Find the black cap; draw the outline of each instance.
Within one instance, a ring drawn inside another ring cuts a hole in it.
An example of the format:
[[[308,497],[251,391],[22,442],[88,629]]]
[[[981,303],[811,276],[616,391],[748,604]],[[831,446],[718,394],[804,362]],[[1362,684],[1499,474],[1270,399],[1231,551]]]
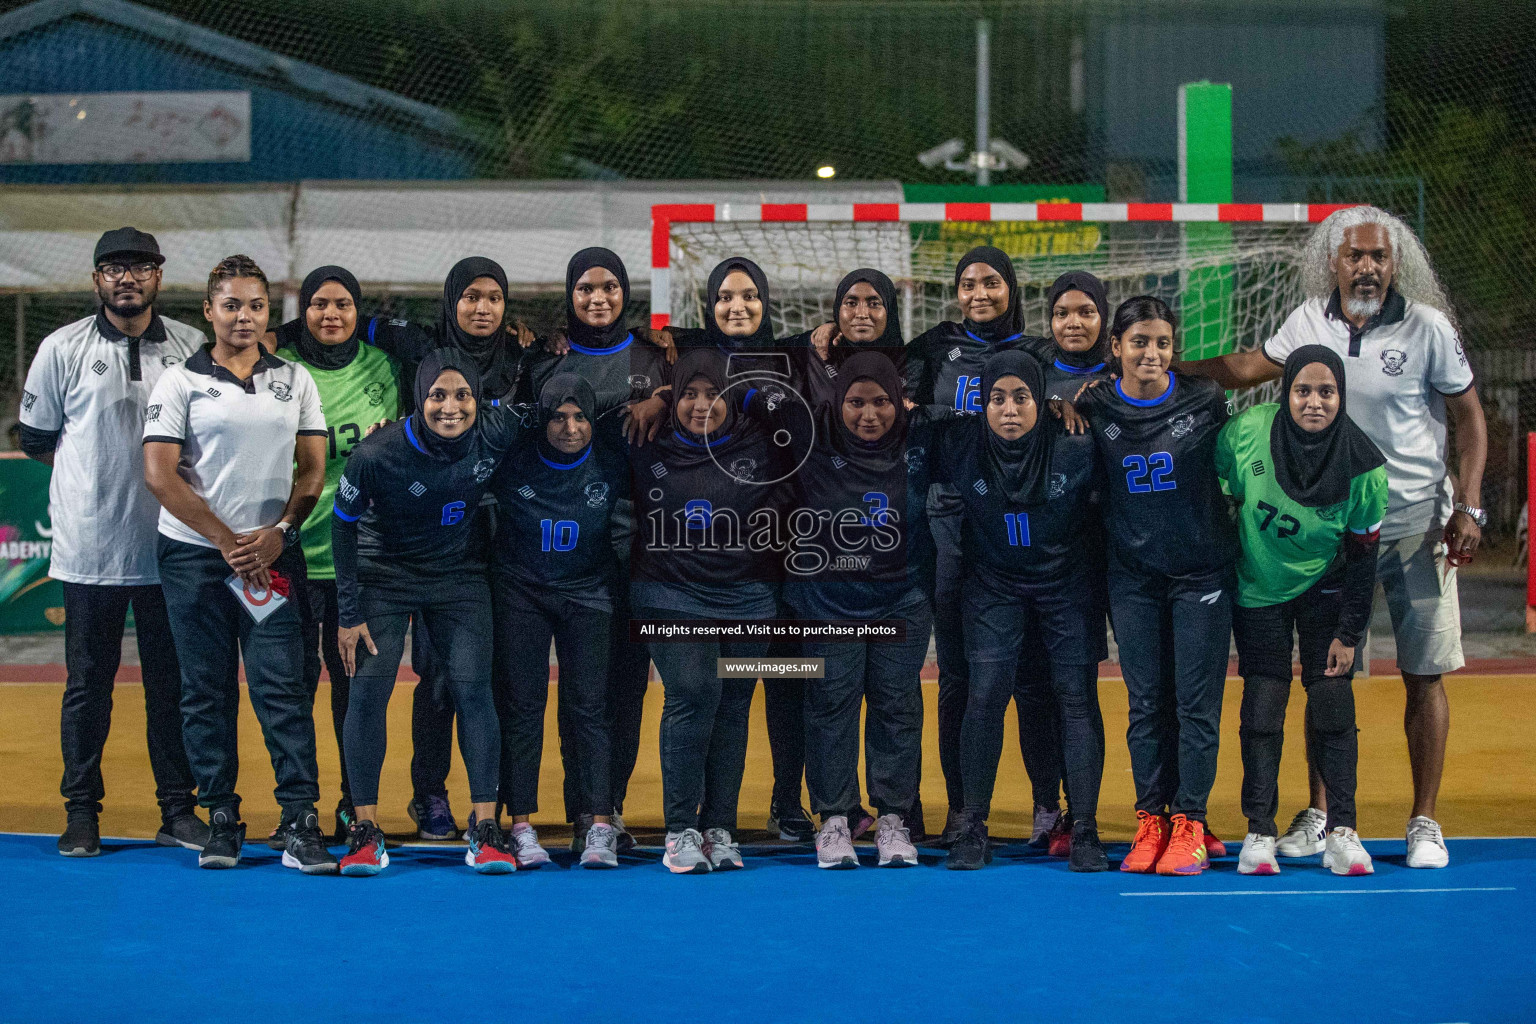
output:
[[[157,264],[163,264],[165,261],[154,235],[126,226],[121,228],[109,231],[102,235],[95,248],[94,263],[99,266],[106,258],[118,256],[136,256],[149,258]]]

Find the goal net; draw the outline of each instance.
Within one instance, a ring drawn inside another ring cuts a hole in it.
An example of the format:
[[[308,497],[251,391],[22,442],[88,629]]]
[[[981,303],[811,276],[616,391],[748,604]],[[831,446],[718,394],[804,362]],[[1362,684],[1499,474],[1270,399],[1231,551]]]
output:
[[[700,326],[707,309],[704,291],[710,269],[736,254],[756,260],[769,279],[776,333],[788,337],[833,319],[832,298],[840,277],[853,268],[872,267],[888,273],[900,291],[903,329],[909,339],[942,321],[958,319],[953,269],[960,255],[977,244],[995,244],[1013,257],[1024,305],[1027,332],[1048,334],[1047,289],[1057,276],[1070,270],[1088,270],[1105,281],[1111,307],[1132,295],[1154,294],[1169,302],[1182,319],[1183,357],[1193,359],[1261,345],[1303,299],[1298,270],[1302,247],[1311,227],[1340,206],[1293,204],[905,203],[833,205],[799,204],[658,206],[653,208],[652,325]],[[1271,399],[1263,389],[1239,396],[1243,404]]]

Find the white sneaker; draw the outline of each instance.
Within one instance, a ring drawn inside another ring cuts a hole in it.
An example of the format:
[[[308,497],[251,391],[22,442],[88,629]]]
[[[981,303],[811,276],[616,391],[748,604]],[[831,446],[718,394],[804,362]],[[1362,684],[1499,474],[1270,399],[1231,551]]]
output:
[[[918,862],[917,849],[911,841],[909,829],[905,826],[903,820],[897,814],[888,814],[880,817],[877,821],[876,845],[879,856],[878,865],[882,867],[898,867],[915,866]]]
[[[618,832],[611,824],[593,823],[586,833],[584,849],[580,857],[580,865],[585,868],[610,868],[618,866],[617,846]]]
[[[730,833],[722,828],[710,828],[704,832],[704,852],[713,870],[735,870],[743,867],[743,859],[738,845],[733,841]]]
[[[1237,871],[1241,875],[1277,875],[1280,871],[1276,858],[1277,841],[1275,837],[1262,835],[1250,832],[1245,837],[1240,853]]]
[[[669,832],[666,837],[665,850],[662,862],[672,873],[688,873],[701,874],[710,872],[711,865],[704,851],[704,839],[696,829],[686,829],[681,832]]]
[[[1339,825],[1329,832],[1326,839],[1326,847],[1321,864],[1338,876],[1351,876],[1372,874],[1374,870],[1371,857],[1365,849],[1356,831]]]
[[[816,836],[817,866],[823,869],[857,868],[858,864],[846,816],[834,815],[826,818]]]
[[[1316,855],[1324,851],[1327,819],[1326,813],[1315,808],[1307,807],[1297,814],[1284,834],[1276,844],[1275,853],[1282,857],[1296,858]]]
[[[1406,863],[1409,868],[1442,868],[1448,865],[1449,859],[1448,852],[1439,823],[1425,816],[1416,816],[1408,821],[1406,837],[1407,852]]]
[[[529,823],[521,822],[513,824],[511,833],[514,857],[519,870],[528,870],[550,863],[551,859],[549,854],[539,843],[536,831]]]

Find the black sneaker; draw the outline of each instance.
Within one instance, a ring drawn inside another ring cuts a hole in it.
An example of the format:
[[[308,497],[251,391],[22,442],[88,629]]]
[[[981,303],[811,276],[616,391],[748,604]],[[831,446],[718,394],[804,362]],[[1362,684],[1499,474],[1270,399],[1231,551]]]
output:
[[[296,868],[306,874],[335,874],[338,870],[338,861],[326,848],[324,836],[319,827],[317,813],[308,810],[286,827],[286,845],[282,857],[283,867]]]
[[[1069,863],[1070,870],[1077,872],[1100,872],[1108,870],[1107,856],[1095,826],[1085,822],[1076,822],[1072,830]]]
[[[161,846],[182,848],[200,851],[205,847],[209,836],[209,827],[195,813],[188,811],[164,821],[155,838],[156,843]]]
[[[632,852],[636,848],[637,843],[633,835],[627,831],[621,812],[615,812],[611,817],[611,823],[617,832],[615,847],[615,852],[621,855]]]
[[[940,835],[933,841],[932,845],[942,849],[949,849],[965,830],[966,818],[962,811],[951,808],[947,814],[945,826]]]
[[[767,825],[769,831],[778,830],[779,839],[796,842],[809,842],[814,840],[818,830],[804,809],[797,803],[781,807],[776,803],[771,806],[769,819]]]
[[[585,843],[586,835],[593,823],[593,814],[580,813],[572,824],[573,832],[570,848],[572,853],[581,854],[585,849]]]
[[[978,869],[991,862],[992,858],[986,822],[977,818],[968,822],[951,845],[946,863],[947,868],[953,870],[973,870]]]
[[[214,811],[211,817],[209,837],[198,859],[199,867],[214,869],[235,867],[239,863],[246,834],[246,825],[237,820],[237,815],[232,809],[221,808]]]
[[[58,853],[68,857],[93,857],[100,854],[100,838],[97,816],[88,814],[75,814],[68,817],[66,828],[57,843]]]
[[[281,821],[268,836],[266,843],[269,849],[280,852],[286,850],[288,835],[292,822]]]
[[[339,801],[335,813],[335,826],[332,838],[333,844],[340,844],[349,841],[351,828],[357,821],[354,806],[344,797]]]

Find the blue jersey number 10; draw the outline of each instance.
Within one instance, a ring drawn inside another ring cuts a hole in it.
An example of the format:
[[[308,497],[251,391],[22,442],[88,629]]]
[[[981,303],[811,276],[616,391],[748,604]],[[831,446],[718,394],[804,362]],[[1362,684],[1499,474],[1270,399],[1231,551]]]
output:
[[[1171,477],[1173,470],[1173,459],[1170,453],[1160,452],[1145,456],[1135,454],[1126,456],[1122,464],[1127,470],[1127,488],[1130,493],[1148,493],[1156,491],[1167,491],[1176,489],[1177,485]]]
[[[545,519],[541,521],[542,543],[541,551],[546,552],[563,552],[572,550],[576,546],[579,535],[579,523],[567,520],[556,521]]]

